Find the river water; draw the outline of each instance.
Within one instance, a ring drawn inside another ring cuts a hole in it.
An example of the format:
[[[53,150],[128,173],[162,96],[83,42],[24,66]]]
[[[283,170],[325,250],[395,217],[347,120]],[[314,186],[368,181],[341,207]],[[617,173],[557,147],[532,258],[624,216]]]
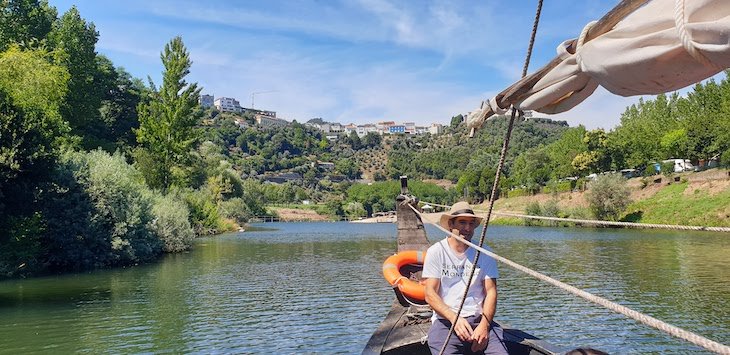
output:
[[[273,223],[258,225],[275,230],[260,230],[201,239],[192,252],[168,256],[156,264],[88,273],[0,282],[0,354],[39,353],[359,353],[389,309],[394,295],[380,274],[382,261],[395,251],[395,224],[352,224],[342,223]],[[730,234],[606,229],[584,229],[492,226],[487,241],[496,253],[556,278],[662,320],[726,344],[730,344]],[[564,348],[590,346],[613,353],[695,353],[701,349],[582,300],[500,265],[498,319]],[[438,239],[438,231],[428,228],[432,242]]]

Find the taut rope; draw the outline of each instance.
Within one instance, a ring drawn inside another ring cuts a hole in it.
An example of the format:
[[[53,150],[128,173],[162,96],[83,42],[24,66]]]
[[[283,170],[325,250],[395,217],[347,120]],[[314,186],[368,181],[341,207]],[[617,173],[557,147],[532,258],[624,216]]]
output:
[[[594,220],[554,217],[529,215],[509,212],[492,212],[493,215],[532,219],[565,222],[596,225],[615,226],[631,228],[657,229],[680,230],[700,231],[723,232],[730,232],[730,227],[695,226],[691,226],[662,224],[638,223]],[[451,206],[422,201],[423,203],[427,203],[433,206],[447,208]],[[487,212],[486,210],[474,209],[474,211]]]
[[[475,249],[479,252],[484,253],[493,258],[517,270],[525,273],[533,277],[553,285],[593,303],[600,305],[608,309],[636,320],[644,324],[660,330],[673,336],[690,342],[711,351],[721,354],[730,354],[730,347],[714,341],[692,332],[677,327],[657,319],[611,301],[555,279],[507,259],[485,249],[445,229],[438,224],[427,220],[427,221],[446,233]],[[414,207],[409,205],[421,218],[422,214]]]

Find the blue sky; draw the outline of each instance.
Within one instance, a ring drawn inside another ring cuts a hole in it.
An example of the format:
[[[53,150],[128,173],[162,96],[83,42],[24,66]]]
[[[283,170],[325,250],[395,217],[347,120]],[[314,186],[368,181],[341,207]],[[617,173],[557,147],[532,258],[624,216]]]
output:
[[[451,116],[473,110],[481,101],[494,95],[519,78],[537,1],[511,0],[394,1],[390,0],[193,1],[189,0],[63,1],[49,0],[61,14],[75,5],[86,20],[94,23],[100,35],[97,50],[138,78],[150,77],[159,85],[163,68],[158,55],[173,36],[180,35],[191,54],[193,65],[188,79],[203,87],[203,93],[237,98],[245,108],[251,106],[251,92],[266,92],[255,95],[255,108],[277,111],[279,117],[302,122],[314,117],[321,117],[328,121],[357,124],[382,120],[409,121],[419,124],[448,123]],[[535,70],[555,56],[555,48],[563,40],[576,37],[587,22],[599,18],[619,0],[553,0],[545,2],[530,69]],[[603,127],[609,129],[618,124],[621,112],[639,98],[620,98],[600,89],[590,98],[571,112],[548,117],[567,120],[571,125],[583,124],[590,128]]]

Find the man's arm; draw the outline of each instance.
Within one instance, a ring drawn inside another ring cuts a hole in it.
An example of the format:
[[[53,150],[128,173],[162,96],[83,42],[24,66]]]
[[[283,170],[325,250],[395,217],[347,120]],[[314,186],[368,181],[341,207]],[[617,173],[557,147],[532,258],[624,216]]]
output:
[[[463,341],[473,340],[472,339],[473,330],[466,319],[462,317],[457,317],[457,315],[443,300],[439,295],[440,279],[436,278],[425,278],[425,295],[426,301],[437,314],[451,322],[456,324],[454,331],[459,338]]]
[[[482,308],[482,317],[479,324],[474,331],[474,341],[472,344],[472,351],[479,351],[485,349],[487,345],[489,336],[490,327],[496,311],[497,297],[497,281],[493,278],[485,278],[484,282],[485,292],[485,297]]]

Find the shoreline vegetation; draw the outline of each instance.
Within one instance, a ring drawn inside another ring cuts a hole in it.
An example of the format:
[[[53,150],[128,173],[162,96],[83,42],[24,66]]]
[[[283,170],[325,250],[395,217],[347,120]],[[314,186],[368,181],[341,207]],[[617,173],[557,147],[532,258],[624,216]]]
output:
[[[717,227],[730,227],[730,169],[712,169],[698,173],[688,172],[668,176],[658,175],[646,178],[634,178],[627,180],[632,202],[618,220],[626,222]],[[506,212],[554,217],[585,219],[592,219],[584,191],[571,191],[573,192],[549,193],[498,199],[495,204],[495,212]],[[328,221],[339,220],[316,212],[317,206],[292,206],[291,208],[275,207],[269,208],[279,215],[281,221]],[[492,215],[491,224],[502,225],[584,227],[571,222],[560,222],[532,220],[528,221],[522,218]],[[395,216],[380,216],[350,220],[354,223],[395,223]],[[440,213],[428,213],[423,216],[430,220],[437,221]],[[486,210],[487,202],[474,206]],[[540,206],[536,213],[529,209],[536,205]],[[486,213],[476,212],[482,216]]]
[[[63,15],[43,0],[10,0],[0,4],[0,82],[0,279],[130,266],[158,260],[164,254],[191,249],[195,237],[247,229],[246,223],[259,217],[289,220],[356,220],[394,210],[399,189],[398,175],[411,177],[410,192],[424,201],[447,205],[462,198],[480,204],[491,191],[503,136],[508,123],[506,115],[488,120],[472,139],[460,113],[435,134],[393,133],[389,122],[380,122],[379,131],[359,136],[356,130],[326,131],[313,123],[326,123],[320,118],[271,127],[256,119],[263,111],[239,107],[239,112],[224,112],[222,107],[204,107],[201,102],[203,87],[188,80],[194,64],[181,36],[173,38],[161,49],[162,83],[138,79],[96,50],[100,32],[72,6]],[[626,108],[618,127],[605,131],[534,116],[516,123],[500,186],[503,198],[497,201],[496,210],[555,216],[676,224],[729,225],[727,170],[674,174],[671,165],[658,163],[674,157],[696,162],[699,167],[730,166],[730,78],[726,77],[697,84],[687,95],[659,95]],[[665,175],[632,179],[627,183],[617,174],[602,175],[588,183],[588,176],[624,169],[649,174],[658,164]],[[696,178],[717,172],[726,180]],[[499,219],[494,222],[519,224],[520,220]],[[567,192],[593,184],[586,192]]]

